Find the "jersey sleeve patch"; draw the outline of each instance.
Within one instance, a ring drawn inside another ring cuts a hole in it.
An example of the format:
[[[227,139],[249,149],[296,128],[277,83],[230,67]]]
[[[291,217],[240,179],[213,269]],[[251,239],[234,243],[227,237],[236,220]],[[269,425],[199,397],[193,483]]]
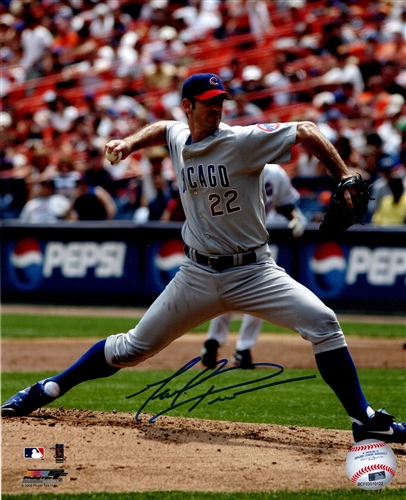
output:
[[[261,124],[256,124],[257,127],[261,130],[267,133],[272,133],[281,128],[281,124],[279,123],[263,123]]]

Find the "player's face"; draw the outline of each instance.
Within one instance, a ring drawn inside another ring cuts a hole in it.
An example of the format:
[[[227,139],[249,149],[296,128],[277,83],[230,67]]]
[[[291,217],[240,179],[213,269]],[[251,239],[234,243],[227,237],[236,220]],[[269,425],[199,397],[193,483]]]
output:
[[[209,121],[217,122],[217,127],[221,119],[224,99],[222,96],[217,96],[210,99],[202,101],[196,101],[196,108],[199,112],[203,120],[205,119]]]
[[[224,97],[220,96],[215,96],[217,97],[202,101],[196,100],[194,106],[190,106],[187,112],[189,116],[190,120],[192,120],[194,127],[200,131],[200,133],[210,135],[218,127],[221,120]]]

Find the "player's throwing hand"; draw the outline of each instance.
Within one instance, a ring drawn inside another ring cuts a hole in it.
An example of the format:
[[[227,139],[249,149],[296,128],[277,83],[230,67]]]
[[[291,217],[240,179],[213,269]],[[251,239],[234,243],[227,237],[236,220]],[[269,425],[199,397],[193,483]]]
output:
[[[106,144],[105,149],[105,155],[108,160],[113,164],[114,164],[121,160],[126,158],[131,152],[129,145],[127,144],[125,140],[111,140]]]

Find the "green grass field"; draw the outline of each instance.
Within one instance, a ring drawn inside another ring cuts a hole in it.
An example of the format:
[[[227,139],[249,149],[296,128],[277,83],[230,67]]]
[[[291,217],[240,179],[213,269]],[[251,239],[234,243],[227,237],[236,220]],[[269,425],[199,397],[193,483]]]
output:
[[[348,418],[334,394],[314,370],[288,370],[265,381],[252,383],[260,378],[268,377],[276,370],[266,369],[251,371],[231,371],[221,375],[221,386],[240,386],[220,395],[231,397],[247,383],[252,382],[248,387],[255,387],[262,383],[286,382],[243,394],[235,398],[210,404],[207,399],[195,407],[194,400],[171,409],[167,415],[208,419],[340,429],[349,429]],[[103,411],[136,412],[141,409],[150,414],[157,414],[167,410],[170,404],[163,398],[145,404],[152,389],[128,400],[127,396],[143,390],[149,385],[173,376],[174,371],[129,371],[123,370],[109,379],[109,383],[102,379],[80,384],[64,396],[63,404],[65,408],[89,409]],[[398,499],[406,497],[406,488],[384,489],[377,491],[367,491],[356,489],[327,491],[252,493],[206,493],[162,492],[119,494],[100,493],[75,495],[48,493],[1,495],[6,500],[46,499],[55,498],[62,500],[142,500],[189,500],[257,500],[261,499],[290,500],[330,499],[347,500],[362,498]],[[102,337],[117,331],[125,331],[135,325],[137,319],[63,316],[56,316],[2,314],[2,337],[18,339],[69,337]],[[404,416],[406,380],[404,369],[359,369],[361,383],[372,405],[385,407],[396,415]],[[347,335],[378,337],[405,338],[404,325],[380,325],[364,323],[341,323]],[[54,374],[50,372],[37,373],[2,373],[2,400],[35,381]],[[189,399],[208,390],[211,384],[218,383],[220,375],[199,384],[198,388],[187,388],[184,398]],[[190,371],[170,381],[171,390],[181,392],[191,377]],[[264,334],[268,331],[282,333],[287,331],[264,323]],[[231,331],[238,331],[240,321],[234,320]],[[316,378],[287,382],[289,379],[313,376]],[[207,325],[203,325],[195,331],[207,332]],[[50,406],[61,406],[58,401]]]
[[[113,333],[125,332],[134,327],[138,322],[140,318],[59,315],[49,315],[45,316],[38,314],[12,314],[8,313],[1,316],[2,338],[23,339],[27,338],[88,337],[104,337]],[[345,332],[346,336],[397,338],[406,338],[405,326],[401,324],[388,324],[349,322],[341,322],[342,327]],[[292,331],[264,322],[261,333],[292,333]],[[242,320],[232,320],[230,327],[230,332],[238,332]],[[208,323],[204,323],[192,331],[198,333],[207,332]]]
[[[191,410],[195,400],[171,410],[166,415],[219,420],[234,420],[242,422],[267,423],[341,429],[348,429],[349,425],[347,416],[331,389],[327,386],[315,370],[286,370],[283,374],[262,383],[286,381],[293,378],[315,375],[314,379],[291,382],[266,388],[239,396],[234,399],[208,404],[214,398],[209,398]],[[152,394],[152,389],[130,399],[125,398],[146,388],[147,384],[153,384],[173,375],[174,371],[130,371],[122,370],[107,380],[103,379],[93,380],[75,387],[64,396],[62,405],[66,408],[87,409],[105,411],[138,412]],[[404,370],[370,369],[361,369],[359,373],[361,382],[373,406],[381,405],[397,415],[405,413],[404,402],[400,397],[400,388],[405,386],[405,374]],[[276,373],[267,369],[251,371],[233,371],[201,383],[198,387],[186,391],[181,400],[183,402],[206,392],[212,384],[228,387],[249,382]],[[2,400],[6,399],[23,387],[27,387],[36,381],[56,374],[51,372],[28,373],[2,373]],[[164,399],[149,402],[142,412],[155,414],[167,409],[170,404]],[[171,391],[181,390],[191,377],[190,373],[185,373],[169,384]],[[221,393],[221,396],[231,396],[242,387]],[[60,401],[56,401],[49,406],[60,407]],[[260,382],[251,386],[258,387]]]
[[[52,493],[34,494],[24,494],[14,495],[6,494],[2,495],[2,500],[34,500],[49,500],[53,499],[62,500],[173,500],[356,500],[360,499],[367,500],[373,499],[386,500],[404,500],[406,492],[406,488],[398,489],[384,489],[376,491],[356,490],[335,490],[331,491],[325,490],[293,492],[247,493],[220,493],[186,492],[178,491],[170,492],[120,493],[119,495],[111,493],[69,494],[56,494]]]

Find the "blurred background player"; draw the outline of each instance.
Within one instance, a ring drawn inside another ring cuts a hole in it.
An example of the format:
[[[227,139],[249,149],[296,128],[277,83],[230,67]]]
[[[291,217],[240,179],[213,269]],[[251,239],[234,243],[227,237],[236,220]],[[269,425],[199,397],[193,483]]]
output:
[[[299,193],[292,184],[285,170],[279,164],[266,164],[264,170],[264,187],[267,197],[266,211],[267,215],[267,224],[287,224],[295,239],[303,235],[306,223],[306,218],[297,205],[300,197]],[[251,351],[256,342],[263,323],[263,319],[250,315],[244,315],[236,345],[236,350],[233,361],[235,365],[239,366],[243,369],[256,368],[252,361]],[[202,350],[202,364],[209,368],[215,368],[217,361],[217,352],[220,346],[225,345],[233,313],[226,313],[213,319],[210,324],[206,341]]]

